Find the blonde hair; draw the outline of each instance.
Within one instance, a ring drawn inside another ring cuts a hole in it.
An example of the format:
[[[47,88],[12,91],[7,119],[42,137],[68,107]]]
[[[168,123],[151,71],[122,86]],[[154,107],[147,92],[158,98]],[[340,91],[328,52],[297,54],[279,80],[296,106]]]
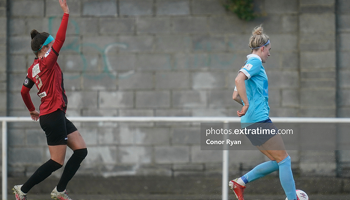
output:
[[[249,47],[253,50],[263,46],[269,41],[269,36],[263,33],[263,29],[262,25],[255,27],[253,31],[252,30],[252,35],[249,40]]]

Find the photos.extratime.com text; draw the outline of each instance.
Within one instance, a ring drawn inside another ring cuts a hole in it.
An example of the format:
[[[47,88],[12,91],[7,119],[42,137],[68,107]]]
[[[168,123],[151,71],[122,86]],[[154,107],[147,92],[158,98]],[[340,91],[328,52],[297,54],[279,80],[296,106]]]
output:
[[[251,128],[233,129],[229,129],[221,128],[217,129],[213,128],[207,129],[205,130],[206,136],[213,135],[257,135],[261,135],[265,134],[269,135],[271,134],[288,135],[292,135],[293,133],[293,129],[265,129],[261,127],[257,127],[259,128]]]

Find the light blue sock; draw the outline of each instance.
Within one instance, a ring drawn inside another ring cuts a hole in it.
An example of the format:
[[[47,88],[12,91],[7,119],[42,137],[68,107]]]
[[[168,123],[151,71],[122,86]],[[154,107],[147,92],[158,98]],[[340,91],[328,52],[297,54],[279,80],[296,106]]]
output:
[[[291,167],[291,160],[290,156],[289,156],[285,158],[285,159],[278,163],[279,167],[279,175],[281,184],[283,188],[288,199],[289,200],[297,200],[295,183],[292,172]]]
[[[240,178],[246,183],[251,182],[262,177],[267,175],[279,169],[279,166],[276,161],[268,161],[258,165]]]

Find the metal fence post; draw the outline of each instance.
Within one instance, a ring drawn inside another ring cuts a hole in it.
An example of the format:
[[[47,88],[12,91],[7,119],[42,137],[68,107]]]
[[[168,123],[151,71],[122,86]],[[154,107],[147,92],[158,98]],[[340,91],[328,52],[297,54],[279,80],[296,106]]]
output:
[[[223,147],[223,156],[222,180],[222,200],[228,200],[228,182],[229,170],[228,172],[229,166],[229,152],[228,147],[229,146],[225,145]],[[225,121],[224,124],[224,129],[228,129],[229,127],[229,125],[227,121]],[[225,135],[225,140],[227,137],[227,135]]]
[[[4,121],[2,121],[2,200],[7,200],[7,123],[4,119]]]

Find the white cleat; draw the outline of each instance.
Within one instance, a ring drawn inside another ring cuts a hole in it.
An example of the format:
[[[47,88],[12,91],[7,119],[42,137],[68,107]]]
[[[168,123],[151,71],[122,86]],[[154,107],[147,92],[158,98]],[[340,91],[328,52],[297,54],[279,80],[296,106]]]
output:
[[[59,192],[57,191],[57,187],[55,187],[53,191],[51,193],[51,198],[57,200],[72,200],[67,194],[66,190],[62,191],[64,192]]]
[[[26,193],[22,192],[21,189],[22,185],[15,185],[12,190],[14,191],[15,196],[16,200],[27,200]]]

